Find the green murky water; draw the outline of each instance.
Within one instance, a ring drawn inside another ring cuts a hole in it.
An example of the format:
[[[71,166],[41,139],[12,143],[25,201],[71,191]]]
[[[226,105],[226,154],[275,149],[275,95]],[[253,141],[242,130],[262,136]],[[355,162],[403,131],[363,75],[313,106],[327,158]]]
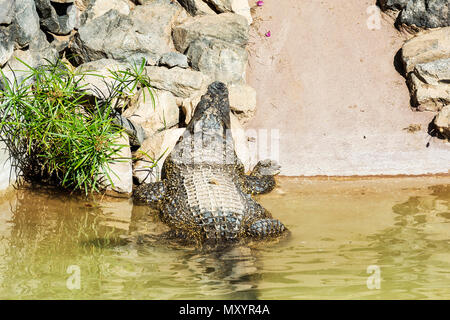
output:
[[[90,202],[82,199],[47,191],[22,190],[9,194],[0,201],[0,299],[271,299],[450,299],[450,177],[434,177],[430,178],[401,178],[329,180],[280,179],[280,186],[271,194],[260,198],[260,202],[289,227],[292,236],[279,242],[249,244],[207,253],[195,248],[165,243],[127,243],[121,238],[143,234],[158,234],[168,229],[145,206],[133,206],[129,201],[105,199]],[[369,265],[380,270],[380,288],[369,289],[367,285]]]

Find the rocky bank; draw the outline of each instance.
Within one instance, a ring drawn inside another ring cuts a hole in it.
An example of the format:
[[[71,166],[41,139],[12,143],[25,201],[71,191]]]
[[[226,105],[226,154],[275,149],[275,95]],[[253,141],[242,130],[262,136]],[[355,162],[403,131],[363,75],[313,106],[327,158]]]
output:
[[[68,60],[74,67],[103,76],[89,76],[84,79],[89,94],[101,98],[107,96],[109,76],[109,70],[122,70],[146,60],[146,72],[154,89],[155,105],[140,92],[136,92],[137,98],[122,106],[124,111],[117,121],[132,135],[119,137],[117,142],[130,146],[122,149],[118,159],[126,158],[130,161],[116,161],[110,164],[113,180],[113,185],[104,185],[105,189],[127,195],[131,193],[133,184],[154,181],[159,178],[161,165],[189,121],[195,107],[211,82],[217,80],[227,83],[230,89],[231,106],[234,113],[233,128],[240,152],[246,152],[246,137],[238,132],[242,129],[241,124],[251,117],[256,107],[256,91],[246,84],[247,52],[249,25],[252,21],[248,2],[237,0],[192,0],[188,1],[156,0],[0,0],[0,68],[10,80],[23,77],[25,67],[18,58],[34,68],[57,57]],[[154,167],[150,159],[159,159],[158,165]],[[5,180],[1,187],[9,185]]]

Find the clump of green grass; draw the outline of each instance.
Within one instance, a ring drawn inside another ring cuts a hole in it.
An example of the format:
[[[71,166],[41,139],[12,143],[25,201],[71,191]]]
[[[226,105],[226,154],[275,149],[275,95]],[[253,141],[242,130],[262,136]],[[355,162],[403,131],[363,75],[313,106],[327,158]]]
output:
[[[104,178],[112,184],[109,167],[110,161],[117,161],[117,155],[123,146],[114,142],[124,130],[113,122],[118,111],[116,107],[119,100],[126,100],[137,89],[147,90],[154,102],[149,79],[145,72],[145,61],[140,65],[126,70],[110,72],[113,81],[107,97],[97,98],[89,95],[83,80],[86,75],[96,75],[88,72],[78,72],[60,59],[37,68],[32,67],[21,61],[26,68],[26,76],[19,82],[16,77],[10,82],[1,69],[0,104],[0,140],[4,142],[10,154],[13,167],[21,182],[50,184],[68,189],[83,191],[87,194],[98,190]]]

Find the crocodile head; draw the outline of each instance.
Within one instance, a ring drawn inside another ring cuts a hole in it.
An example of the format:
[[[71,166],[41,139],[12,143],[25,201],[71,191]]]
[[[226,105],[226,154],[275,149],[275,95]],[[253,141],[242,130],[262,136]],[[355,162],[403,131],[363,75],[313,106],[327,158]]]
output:
[[[183,135],[177,143],[172,153],[172,157],[175,162],[193,163],[219,163],[223,164],[227,163],[234,164],[234,144],[231,133],[230,114],[230,110],[227,86],[221,82],[214,82],[208,86],[206,94],[202,96],[201,100],[195,110],[194,114]]]
[[[202,98],[196,108],[193,116],[186,129],[193,133],[201,132],[204,134],[212,134],[223,135],[226,129],[230,129],[230,110],[227,86],[221,82],[214,82],[208,86],[207,93]]]

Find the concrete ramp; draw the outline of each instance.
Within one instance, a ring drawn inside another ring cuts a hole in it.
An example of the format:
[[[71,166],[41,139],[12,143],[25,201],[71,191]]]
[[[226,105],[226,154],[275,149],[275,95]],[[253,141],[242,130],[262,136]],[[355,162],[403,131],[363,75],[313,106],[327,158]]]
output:
[[[448,173],[450,168],[450,144],[436,138],[430,139],[427,129],[435,114],[430,112],[414,112],[410,107],[408,90],[404,78],[395,70],[394,57],[406,38],[395,29],[392,20],[383,15],[379,28],[372,30],[375,11],[374,1],[356,0],[304,0],[286,0],[280,1],[266,0],[263,7],[256,9],[249,51],[250,60],[247,77],[249,84],[256,88],[258,101],[256,115],[245,127],[255,129],[279,129],[279,158],[283,175],[305,176],[324,175],[382,175],[407,174]],[[272,34],[269,38],[263,35],[268,31]]]

